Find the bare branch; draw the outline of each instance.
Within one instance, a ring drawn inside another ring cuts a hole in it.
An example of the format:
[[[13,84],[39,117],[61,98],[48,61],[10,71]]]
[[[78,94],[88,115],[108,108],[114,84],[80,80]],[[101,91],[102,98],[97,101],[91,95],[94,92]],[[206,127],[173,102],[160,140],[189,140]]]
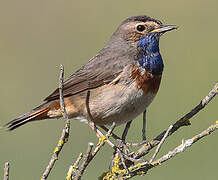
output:
[[[195,136],[182,142],[182,144],[178,146],[171,151],[170,151],[157,160],[152,162],[152,163],[145,162],[139,163],[128,168],[130,169],[129,174],[124,174],[121,179],[129,179],[139,174],[146,174],[148,170],[154,167],[158,166],[177,155],[178,154],[184,152],[187,148],[191,147],[191,146],[202,138],[210,134],[216,130],[218,129],[218,121],[216,124],[212,125],[208,128]]]
[[[62,133],[57,145],[54,151],[50,161],[43,174],[41,180],[46,180],[51,171],[55,163],[58,158],[58,156],[62,149],[64,145],[68,140],[70,128],[70,122],[67,115],[64,103],[63,92],[63,85],[64,69],[62,65],[60,67],[60,80],[59,87],[60,97],[60,101],[61,109],[63,113],[63,116],[66,122],[65,128],[62,131]]]
[[[80,180],[85,170],[89,164],[99,151],[103,146],[108,139],[112,134],[112,132],[116,126],[116,125],[115,121],[110,128],[105,136],[101,136],[99,137],[99,141],[96,147],[92,153],[93,143],[90,143],[89,142],[87,151],[83,161],[79,169],[79,170],[76,171],[76,168],[81,158],[78,158],[76,162],[71,169],[69,169],[67,177],[69,178],[70,177],[74,176],[74,180]],[[74,173],[75,173],[75,175],[71,174]],[[72,179],[68,179],[66,180],[70,180]]]
[[[112,132],[111,136],[116,140],[121,140],[121,138],[117,136],[117,135]],[[109,129],[106,127],[102,125],[100,126],[104,131],[108,132]]]
[[[187,148],[191,147],[191,146],[202,138],[210,134],[216,130],[218,129],[218,123],[217,123],[213,125],[212,125],[205,130],[198,134],[194,136],[190,139],[188,139],[182,142],[182,144],[176,147],[173,151],[169,151],[168,153],[157,160],[156,162],[161,163],[162,163],[170,159],[176,155],[180,153],[185,151]]]
[[[218,83],[216,83],[212,90],[209,93],[197,106],[184,116],[177,121],[177,122],[173,124],[173,128],[170,131],[168,135],[169,136],[173,134],[175,132],[181,127],[185,126],[190,125],[190,123],[189,119],[190,119],[207,105],[218,93]],[[135,158],[139,158],[145,155],[154,147],[159,144],[164,135],[165,135],[166,131],[166,130],[161,133],[149,143],[147,145],[145,144],[136,152],[135,153],[133,157]]]
[[[155,152],[149,162],[150,163],[152,163],[155,158],[157,155],[161,147],[168,135],[170,130],[171,130],[173,126],[171,125],[170,125],[164,136],[158,145],[155,151]]]
[[[117,147],[110,141],[110,140],[106,138],[106,140],[104,134],[99,130],[93,122],[89,121],[88,120],[88,124],[92,130],[96,132],[97,137],[100,138],[101,141],[101,139],[106,141],[108,145],[110,145],[113,149]]]
[[[60,105],[63,117],[66,122],[66,126],[68,126],[64,129],[66,129],[67,136],[69,137],[70,125],[70,121],[67,114],[64,102],[63,90],[64,78],[64,69],[63,65],[60,65],[60,72],[59,87],[60,101]]]
[[[96,147],[92,154],[92,158],[94,158],[97,153],[105,143],[104,139],[103,141],[99,141],[99,142]],[[114,121],[112,125],[105,136],[107,140],[110,136],[111,136],[113,131],[116,126],[116,124]]]
[[[66,177],[66,180],[72,180],[72,177],[76,175],[75,172],[76,174],[76,170],[78,170],[78,166],[81,159],[82,159],[83,155],[84,154],[80,153],[77,159],[74,164],[70,166]]]
[[[4,175],[3,180],[9,180],[9,170],[10,166],[9,162],[6,162],[4,168]]]
[[[90,159],[92,155],[91,156],[92,149],[94,144],[90,142],[89,144],[88,142],[88,146],[86,154],[84,157],[84,158],[83,162],[76,175],[74,179],[75,180],[80,180],[84,172],[90,161]]]

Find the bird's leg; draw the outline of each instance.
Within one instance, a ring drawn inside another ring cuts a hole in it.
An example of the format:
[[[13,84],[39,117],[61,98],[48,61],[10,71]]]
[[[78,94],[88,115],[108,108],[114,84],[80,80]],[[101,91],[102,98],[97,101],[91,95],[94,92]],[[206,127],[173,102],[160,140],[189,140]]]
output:
[[[143,122],[142,135],[142,141],[146,141],[146,108],[145,111],[143,113]]]
[[[143,113],[143,120],[142,135],[142,141],[145,142],[146,140],[146,108]],[[128,131],[131,125],[132,121],[129,121],[126,125],[124,131],[122,135],[122,141],[125,142]]]
[[[120,139],[118,140],[119,146],[122,150],[123,148],[127,154],[130,152],[130,151],[125,142],[128,131],[131,125],[132,121],[128,121],[130,122],[127,122],[124,130],[122,136],[121,141]]]
[[[141,145],[146,143],[146,108],[145,111],[143,113],[143,120],[142,135],[142,142],[130,143],[126,142],[126,145],[129,146],[141,146]]]
[[[130,122],[127,122],[124,130],[122,136],[122,141],[125,142],[128,131],[131,125],[132,121],[128,121]]]
[[[126,146],[141,146],[141,145],[146,143],[146,108],[145,111],[143,113],[143,120],[142,135],[142,142],[138,142],[134,143],[125,142],[125,140],[128,130],[131,124],[131,121],[127,123],[124,131],[122,137],[123,143],[124,141]]]

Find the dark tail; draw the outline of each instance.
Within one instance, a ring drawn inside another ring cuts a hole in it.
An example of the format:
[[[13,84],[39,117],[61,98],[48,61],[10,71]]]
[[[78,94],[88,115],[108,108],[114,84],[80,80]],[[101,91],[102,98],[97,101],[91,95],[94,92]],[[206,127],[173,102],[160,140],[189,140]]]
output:
[[[48,118],[47,114],[50,109],[49,105],[50,104],[47,103],[43,104],[34,109],[29,112],[28,112],[23,115],[22,115],[6,124],[5,127],[9,128],[7,129],[9,130],[13,130],[27,123],[28,122],[38,120],[44,119]]]

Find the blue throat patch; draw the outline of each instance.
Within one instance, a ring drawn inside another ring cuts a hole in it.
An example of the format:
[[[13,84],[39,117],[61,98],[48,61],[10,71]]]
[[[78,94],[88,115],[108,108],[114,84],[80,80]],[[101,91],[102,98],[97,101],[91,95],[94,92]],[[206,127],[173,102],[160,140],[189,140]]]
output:
[[[138,58],[139,59],[137,59],[141,67],[145,68],[146,70],[147,71],[154,75],[161,75],[164,67],[163,62],[161,55],[159,51],[159,39],[157,36],[157,34],[151,33],[153,34],[148,34],[147,36],[140,39],[137,45],[137,46],[140,50],[142,52]]]

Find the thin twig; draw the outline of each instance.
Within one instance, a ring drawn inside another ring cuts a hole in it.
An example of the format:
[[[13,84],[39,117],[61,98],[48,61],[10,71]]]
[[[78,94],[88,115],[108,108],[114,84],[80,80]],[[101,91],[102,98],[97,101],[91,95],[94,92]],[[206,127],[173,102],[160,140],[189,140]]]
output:
[[[74,180],[78,180],[81,179],[82,176],[85,170],[89,164],[99,151],[103,146],[108,139],[112,134],[112,132],[116,126],[116,124],[114,121],[112,125],[105,136],[100,136],[99,142],[93,152],[89,151],[92,150],[93,144],[94,143],[89,144],[86,155],[84,158],[84,159],[79,169],[76,173],[75,178],[74,176]]]
[[[9,170],[10,166],[9,162],[6,162],[4,168],[4,175],[3,180],[9,180]]]
[[[76,175],[76,170],[78,170],[78,166],[81,159],[82,159],[83,155],[84,154],[80,153],[74,164],[70,166],[68,172],[67,173],[66,180],[72,180],[72,177]]]
[[[97,153],[105,143],[104,139],[103,141],[99,142],[98,144],[92,153],[92,158],[94,158]],[[105,136],[107,140],[109,137],[110,137],[113,131],[116,126],[116,124],[114,121],[112,125]]]
[[[83,156],[83,155],[84,154],[80,153],[76,161],[73,165],[74,167],[78,167],[79,163]]]
[[[100,138],[104,139],[105,137],[103,133],[98,129],[92,121],[88,121],[88,124],[92,130],[96,132],[97,137]],[[106,141],[108,145],[110,145],[113,149],[117,147],[108,139],[105,139],[105,141]]]
[[[130,147],[135,147],[143,145],[148,143],[150,142],[143,141],[141,142],[126,142],[126,145]]]
[[[149,161],[149,163],[152,163],[155,158],[160,150],[161,147],[168,135],[170,130],[172,129],[173,125],[170,125],[164,136],[158,145],[155,151],[155,152],[152,157]]]
[[[124,156],[123,155],[119,148],[116,149],[118,150],[116,150],[121,160],[121,164],[122,164],[128,175],[129,172],[125,162]]]
[[[154,167],[158,166],[177,155],[178,154],[184,152],[187,148],[191,147],[191,146],[202,138],[206,136],[211,134],[213,132],[218,129],[218,121],[216,124],[212,125],[208,128],[195,136],[182,142],[182,144],[178,146],[171,151],[170,151],[157,160],[152,162],[153,163],[145,162],[139,163],[128,168],[132,170],[128,173],[130,174],[124,174],[121,179],[129,179],[139,174],[146,174],[148,170]]]
[[[173,157],[178,154],[185,151],[187,148],[191,147],[191,146],[202,138],[210,134],[216,130],[218,129],[218,123],[217,123],[213,125],[212,125],[205,130],[198,134],[194,136],[190,139],[184,140],[181,145],[177,146],[173,151],[169,151],[168,153],[157,160],[156,162],[161,163],[162,163]]]
[[[132,144],[131,143],[127,143],[123,141],[123,136],[122,134],[122,139],[112,132],[111,135],[118,143],[119,145],[117,146],[121,148],[122,146],[125,150],[128,155],[129,151],[128,145],[130,144],[131,147]],[[102,125],[100,127],[104,130],[108,132],[108,128]],[[127,127],[127,124],[126,125]],[[126,130],[126,127],[125,128]],[[124,135],[124,132],[123,133]]]
[[[58,158],[58,156],[62,149],[64,145],[67,141],[69,136],[70,127],[70,123],[67,115],[64,103],[63,92],[63,85],[64,69],[62,65],[60,67],[60,80],[59,87],[60,99],[61,111],[63,112],[63,116],[66,122],[65,128],[62,131],[62,133],[57,145],[54,151],[50,161],[43,174],[41,180],[46,180],[51,171],[55,163]]]
[[[131,147],[138,146],[146,144],[146,141],[141,141],[143,142],[125,142],[124,145]],[[111,136],[120,143],[121,143],[122,139],[123,138],[121,138],[115,134],[113,133],[112,132]],[[109,129],[106,127],[102,125],[100,127],[107,132]],[[127,146],[126,148],[128,148]]]
[[[60,65],[60,75],[59,86],[60,102],[61,111],[64,119],[66,122],[66,126],[68,126],[64,129],[66,129],[66,133],[68,134],[69,137],[70,125],[70,121],[67,114],[66,109],[64,102],[63,88],[64,80],[64,69],[63,65]]]
[[[117,135],[112,132],[111,136],[116,140],[121,140],[121,138],[117,136]],[[109,129],[106,127],[102,125],[100,126],[104,131],[108,132]]]
[[[169,136],[173,134],[175,132],[181,127],[190,125],[190,121],[189,120],[201,110],[218,94],[218,83],[216,83],[212,90],[209,93],[197,106],[184,116],[177,121],[177,122],[173,124],[173,128],[170,131],[168,135]],[[164,135],[165,135],[166,131],[166,130],[161,133],[149,143],[147,144],[149,145],[144,145],[137,151],[135,153],[133,157],[137,159],[145,155],[154,147],[159,144]]]
[[[92,149],[94,144],[90,142],[89,141],[87,151],[84,157],[84,159],[81,166],[80,167],[74,178],[74,180],[80,180],[84,172],[90,161],[90,157],[93,155],[91,155]]]

